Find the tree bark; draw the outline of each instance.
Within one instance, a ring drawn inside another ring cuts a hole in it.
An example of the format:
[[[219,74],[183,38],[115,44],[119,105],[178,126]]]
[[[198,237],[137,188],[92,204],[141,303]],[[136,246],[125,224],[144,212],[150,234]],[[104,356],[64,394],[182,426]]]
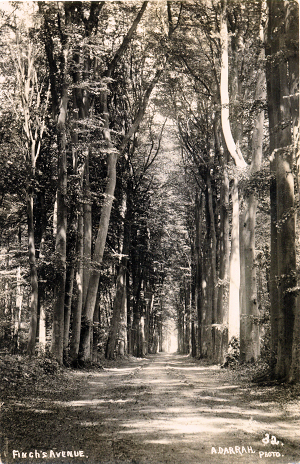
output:
[[[57,125],[58,151],[58,177],[57,200],[57,225],[56,244],[55,248],[57,261],[55,293],[55,299],[53,313],[53,319],[52,338],[51,351],[59,363],[63,364],[64,317],[65,288],[66,278],[66,245],[67,223],[67,168],[66,145],[66,124],[68,97],[68,92],[66,84],[64,84],[61,101],[60,112]]]
[[[279,80],[279,66],[277,61],[272,58],[279,46],[277,43],[278,38],[273,32],[274,24],[273,24],[275,16],[273,12],[273,6],[274,2],[268,1],[269,16],[268,27],[268,33],[266,51],[268,57],[266,65],[267,89],[267,95],[270,142],[269,146],[270,152],[274,156],[271,156],[270,163],[271,178],[270,185],[270,209],[271,225],[270,230],[271,234],[270,245],[270,272],[269,283],[270,305],[271,341],[271,367],[274,368],[276,363],[278,344],[278,328],[279,306],[279,298],[277,282],[278,271],[277,244],[277,187],[276,172],[275,151],[277,144],[277,128],[279,125],[279,114],[277,109],[280,99],[280,93],[278,84]]]
[[[245,211],[242,217],[241,224],[241,270],[241,293],[240,304],[241,308],[240,333],[240,362],[257,361],[259,354],[259,315],[257,301],[256,271],[255,258],[255,230],[257,199],[252,193],[248,199],[247,197]]]
[[[293,151],[294,151],[297,168],[298,178],[298,198],[300,198],[300,147],[299,108],[299,43],[295,42],[295,37],[299,37],[299,6],[297,2],[288,2],[287,5],[285,21],[286,41],[287,47],[289,51],[288,57],[290,82],[289,83],[289,94],[290,98],[293,138]],[[298,294],[296,305],[296,310],[293,335],[292,362],[290,367],[289,378],[290,382],[300,382],[300,298]]]
[[[230,273],[229,296],[228,323],[228,336],[229,342],[234,337],[240,340],[240,253],[239,246],[240,248],[239,231],[239,206],[238,183],[237,179],[234,178],[231,196],[232,196],[233,211],[232,216],[231,252],[230,255]]]
[[[272,345],[277,341],[277,362],[273,372],[278,379],[288,379],[293,376],[291,372],[293,357],[293,337],[297,336],[297,309],[295,288],[297,283],[296,278],[295,222],[294,202],[293,160],[291,116],[289,76],[287,57],[279,54],[285,46],[285,39],[284,30],[286,18],[286,2],[277,2],[273,0],[268,0],[269,18],[267,51],[270,56],[268,68],[268,98],[270,145],[272,152],[271,157],[276,176],[276,222],[270,231],[277,230],[277,273],[275,277],[278,281],[278,312],[275,304],[276,313],[271,305],[271,325],[275,325],[278,319],[278,327],[272,327],[273,336]],[[271,296],[271,304],[273,306],[275,294]],[[275,214],[271,220],[275,220]]]
[[[121,263],[120,268],[118,274],[116,286],[116,295],[114,301],[113,310],[113,314],[107,344],[106,351],[106,355],[105,353],[107,359],[113,359],[115,356],[115,352],[119,330],[120,321],[121,317],[121,312],[122,306],[124,302],[124,289],[126,285],[126,266]]]
[[[241,361],[257,361],[260,351],[260,342],[259,337],[260,333],[259,324],[259,312],[257,298],[257,288],[255,254],[256,245],[255,242],[255,233],[257,202],[257,196],[252,192],[245,200],[245,212],[242,220],[241,237],[243,252],[243,262],[240,263],[243,270],[243,281],[241,285],[241,336],[240,345]],[[255,119],[252,140],[252,157],[250,169],[250,173],[253,174],[261,168],[263,145],[264,115],[264,110],[260,110]],[[255,98],[256,102],[263,102],[266,96],[265,89],[265,70],[259,69],[257,76]],[[264,48],[261,47],[259,58],[261,62],[265,59]],[[261,44],[264,42],[263,29],[261,24],[260,29]]]
[[[220,327],[217,323],[217,304],[218,298],[217,275],[217,243],[215,221],[215,217],[213,205],[213,196],[210,171],[207,174],[207,186],[208,204],[210,240],[211,270],[211,277],[210,281],[211,291],[211,320],[212,328],[211,326],[212,338],[212,347],[213,351],[212,355],[214,362],[219,362],[218,356],[220,353],[218,347],[220,347],[221,336]]]
[[[227,0],[223,0],[223,10],[221,16],[220,32],[221,38],[221,75],[220,86],[221,108],[221,116],[222,130],[227,148],[237,167],[240,168],[245,168],[247,165],[239,148],[234,141],[231,129],[229,114],[229,108],[228,73],[229,68],[228,61],[228,41],[227,18]]]
[[[203,308],[203,302],[202,279],[203,279],[202,272],[202,232],[203,210],[203,197],[202,192],[196,196],[195,213],[196,230],[195,237],[195,242],[196,264],[196,277],[195,294],[197,312],[198,330],[198,338],[197,342],[198,346],[198,355],[200,359],[203,355],[202,350],[202,330]]]
[[[218,302],[217,305],[217,320],[222,326],[222,335],[220,351],[220,362],[222,363],[224,359],[228,344],[228,305],[229,283],[229,181],[227,172],[225,166],[223,166],[223,177],[221,191],[221,201],[220,224],[220,236],[219,259],[220,259],[219,270]]]
[[[28,237],[28,246],[31,287],[31,316],[28,341],[27,350],[27,354],[31,356],[34,354],[37,333],[38,309],[38,284],[37,263],[36,246],[35,242],[34,199],[35,193],[34,185],[36,170],[36,162],[40,152],[40,148],[45,124],[44,115],[41,116],[41,87],[37,81],[37,75],[35,67],[35,58],[32,45],[29,41],[28,49],[24,54],[20,47],[17,54],[14,58],[16,75],[20,97],[20,102],[23,114],[23,127],[26,137],[26,147],[27,151],[26,155],[27,169],[28,174],[27,179],[27,186],[26,197]],[[47,108],[48,100],[48,95],[47,93],[45,108]],[[35,117],[34,111],[40,114]],[[18,38],[16,40],[18,44]]]
[[[121,260],[117,278],[116,289],[116,294],[113,306],[113,315],[110,329],[106,349],[106,358],[111,359],[115,356],[118,335],[120,331],[121,315],[123,324],[126,323],[126,327],[123,327],[123,333],[124,347],[125,345],[125,339],[124,334],[127,330],[127,315],[125,310],[126,298],[127,270],[128,261],[131,236],[131,214],[130,201],[127,197],[126,211],[124,221],[124,234]]]
[[[92,323],[98,288],[100,275],[100,267],[102,262],[108,229],[116,182],[116,173],[117,155],[110,143],[109,149],[112,151],[108,154],[108,167],[107,184],[105,192],[105,198],[103,206],[102,205],[101,215],[95,247],[93,256],[93,260],[95,264],[95,268],[91,271],[86,299],[83,312],[81,336],[79,354],[79,361],[84,362],[90,359],[90,344],[92,329]],[[109,133],[106,130],[107,138]],[[110,141],[110,137],[106,140]]]
[[[189,286],[190,282],[189,280],[184,279],[183,285],[184,297],[184,303],[185,325],[185,331],[184,350],[184,354],[190,354],[191,346],[191,316],[190,295],[190,290]]]
[[[66,278],[65,297],[64,320],[64,359],[66,359],[68,355],[69,345],[70,324],[71,316],[71,310],[73,294],[74,280],[75,271],[74,267],[74,263],[71,263],[66,272]]]
[[[292,155],[284,149],[276,153],[276,172],[278,192],[277,201],[277,209],[278,227],[277,238],[278,252],[277,250],[279,281],[279,306],[278,329],[278,346],[276,372],[277,378],[282,379],[288,378],[292,359],[293,335],[294,325],[296,310],[296,296],[294,290],[296,286],[296,261],[295,238],[294,194],[294,183],[292,169],[293,164]]]
[[[232,224],[230,264],[229,304],[228,315],[228,338],[230,342],[232,337],[240,339],[240,258],[239,221],[239,204],[238,183],[237,178],[234,178],[232,192],[233,213]],[[221,107],[221,117],[222,131],[227,148],[237,168],[246,168],[247,165],[239,148],[236,144],[232,135],[229,117],[228,65],[228,41],[227,18],[227,1],[224,0],[222,5],[221,24],[220,28],[221,36],[221,80],[220,85]],[[237,93],[237,89],[235,89],[235,94]]]
[[[278,331],[278,347],[276,371],[277,379],[289,378],[292,355],[294,324],[296,312],[296,295],[294,290],[296,286],[296,264],[295,231],[294,194],[293,161],[293,156],[291,146],[291,120],[289,95],[287,63],[281,63],[279,68],[280,86],[280,105],[278,109],[280,113],[279,119],[281,123],[278,136],[278,148],[275,155],[276,165],[277,193],[277,251],[279,286],[279,308]]]
[[[123,294],[121,306],[120,322],[119,337],[119,342],[118,351],[120,356],[125,356],[127,353],[128,346],[127,339],[127,286],[128,276],[126,272],[126,282],[125,282]]]
[[[38,278],[36,260],[35,242],[34,235],[34,222],[33,199],[33,190],[31,186],[28,191],[27,204],[28,235],[28,241],[29,261],[30,269],[31,291],[31,316],[29,336],[28,338],[27,353],[30,356],[34,355],[35,351],[35,346],[37,330],[38,301]]]
[[[77,297],[76,304],[73,311],[72,318],[72,328],[70,344],[70,357],[71,361],[76,363],[79,351],[80,338],[81,326],[81,321],[83,302],[83,265],[84,267],[83,258],[84,239],[83,226],[83,208],[81,204],[78,215],[77,238],[76,249],[77,263],[76,274],[75,278],[77,291]]]
[[[83,208],[83,231],[82,231],[84,239],[83,242],[83,268],[82,291],[82,297],[83,305],[85,304],[89,283],[91,263],[92,245],[92,208],[90,187],[89,172],[89,151],[86,157],[84,166],[83,185],[83,195],[84,199]]]
[[[210,359],[213,359],[213,352],[212,323],[213,299],[214,291],[213,287],[212,266],[211,267],[212,260],[211,239],[212,241],[210,226],[211,228],[210,222],[208,193],[208,189],[206,189],[205,196],[205,208],[206,230],[207,228],[204,246],[203,261],[203,277],[202,281],[203,297],[203,315],[202,346],[203,356]]]

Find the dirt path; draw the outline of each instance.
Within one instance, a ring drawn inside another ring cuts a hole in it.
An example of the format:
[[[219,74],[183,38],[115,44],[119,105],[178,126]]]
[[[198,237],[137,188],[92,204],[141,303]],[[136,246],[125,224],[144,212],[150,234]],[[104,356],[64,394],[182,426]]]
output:
[[[278,404],[272,390],[229,383],[227,374],[216,367],[202,367],[187,357],[161,354],[129,363],[121,368],[109,368],[96,374],[74,373],[80,383],[83,376],[88,376],[84,391],[75,400],[69,401],[37,399],[33,402],[14,404],[20,421],[20,430],[10,430],[5,422],[4,463],[50,462],[61,463],[152,463],[193,464],[228,463],[300,463],[300,428],[299,401]],[[28,429],[24,437],[24,423]]]

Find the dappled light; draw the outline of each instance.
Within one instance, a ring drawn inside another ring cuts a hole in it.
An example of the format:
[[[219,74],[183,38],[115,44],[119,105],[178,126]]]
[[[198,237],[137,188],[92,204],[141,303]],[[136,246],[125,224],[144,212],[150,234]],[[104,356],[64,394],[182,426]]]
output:
[[[162,455],[168,454],[172,463],[181,464],[183,454],[188,464],[203,464],[223,462],[218,460],[225,452],[230,454],[230,464],[240,461],[241,455],[248,463],[271,463],[261,453],[269,452],[280,453],[280,464],[295,462],[300,443],[299,431],[300,425],[299,401],[294,399],[285,404],[277,402],[281,392],[271,387],[268,394],[264,389],[255,386],[233,381],[234,374],[215,366],[206,366],[188,357],[175,354],[162,353],[132,362],[124,360],[124,366],[106,368],[100,371],[86,373],[85,380],[79,372],[72,373],[72,378],[83,386],[79,396],[61,399],[15,402],[15,412],[21,425],[29,420],[43,421],[44,434],[39,438],[39,447],[51,449],[51,440],[55,439],[56,445],[62,449],[72,449],[74,435],[78,440],[78,445],[93,463],[99,455],[105,461],[121,455],[123,460],[139,459],[144,464],[151,455],[151,462],[160,463]],[[266,434],[276,437],[276,445],[267,445],[263,443]],[[21,436],[14,443],[14,449],[28,446]],[[35,436],[28,433],[26,439],[31,444]],[[10,432],[6,426],[5,433],[9,436]]]

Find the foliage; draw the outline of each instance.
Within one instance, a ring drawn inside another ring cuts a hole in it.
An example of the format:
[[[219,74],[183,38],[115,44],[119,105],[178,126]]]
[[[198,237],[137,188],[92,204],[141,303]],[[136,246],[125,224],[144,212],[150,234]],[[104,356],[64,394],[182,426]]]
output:
[[[34,226],[40,306],[45,313],[45,335],[47,348],[51,341],[51,320],[57,285],[56,274],[65,269],[55,249],[57,219],[56,198],[59,175],[57,164],[60,145],[56,123],[62,96],[68,98],[65,137],[68,182],[67,195],[66,265],[68,272],[74,271],[73,287],[68,292],[71,314],[64,351],[68,353],[81,286],[79,269],[100,270],[101,275],[93,324],[95,357],[103,354],[112,323],[114,302],[117,292],[117,277],[122,264],[126,264],[127,335],[129,339],[147,321],[145,330],[135,342],[144,352],[157,345],[156,336],[165,320],[175,317],[183,350],[197,357],[222,355],[227,344],[228,268],[228,253],[232,232],[232,180],[238,181],[241,218],[253,193],[258,200],[256,238],[257,304],[261,329],[261,362],[270,363],[273,355],[270,351],[270,206],[269,190],[276,177],[269,169],[270,139],[264,126],[263,167],[250,174],[253,132],[259,112],[270,107],[270,101],[258,100],[255,93],[258,74],[273,61],[261,60],[260,20],[266,20],[261,2],[228,1],[226,15],[229,30],[230,118],[234,134],[249,166],[239,173],[229,159],[222,133],[220,96],[221,46],[220,28],[223,2],[209,2],[52,2],[15,5],[10,14],[0,10],[1,45],[0,118],[0,224],[1,230],[0,251],[3,258],[0,268],[0,333],[2,346],[20,352],[24,349],[30,321],[29,301],[30,277],[27,246],[28,237],[26,204],[29,192],[33,192]],[[95,248],[101,214],[108,199],[106,193],[108,157],[113,153],[118,153],[114,199],[102,265],[81,254],[80,244],[86,233],[80,230],[86,205],[91,204],[92,252]],[[223,366],[236,366],[239,354],[239,341],[231,339]],[[59,372],[56,362],[47,355],[41,355],[38,366],[48,375]],[[29,171],[33,141],[38,145],[33,173]],[[144,13],[133,34],[128,35],[137,15],[145,7]],[[276,222],[277,230],[296,210],[298,205]],[[127,233],[129,237],[128,251],[122,250]],[[37,345],[38,353],[45,348]],[[13,368],[18,379],[18,368]]]
[[[228,344],[228,351],[225,356],[225,361],[222,367],[226,368],[224,367],[234,368],[238,365],[239,361],[240,353],[240,346],[239,341],[236,337],[232,337]]]
[[[48,375],[53,375],[59,372],[60,368],[59,364],[53,355],[48,351],[42,352],[40,350],[40,353],[37,359],[38,363],[38,366],[42,368],[44,373]]]
[[[17,392],[19,396],[31,389],[35,389],[42,386],[43,384],[51,382],[51,378],[56,378],[61,377],[63,372],[62,369],[55,360],[45,355],[30,359],[30,358],[20,355],[1,354],[0,360],[1,396],[9,394],[9,392]]]

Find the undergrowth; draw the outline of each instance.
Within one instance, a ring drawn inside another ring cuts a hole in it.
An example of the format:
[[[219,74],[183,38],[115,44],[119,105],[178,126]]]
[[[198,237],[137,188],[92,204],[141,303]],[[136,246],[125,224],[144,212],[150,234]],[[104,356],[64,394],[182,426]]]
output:
[[[46,389],[54,392],[63,389],[68,389],[69,380],[65,369],[59,365],[55,359],[42,355],[31,358],[27,356],[21,355],[2,354],[0,357],[0,395],[1,399],[11,396],[32,396],[41,390]]]

